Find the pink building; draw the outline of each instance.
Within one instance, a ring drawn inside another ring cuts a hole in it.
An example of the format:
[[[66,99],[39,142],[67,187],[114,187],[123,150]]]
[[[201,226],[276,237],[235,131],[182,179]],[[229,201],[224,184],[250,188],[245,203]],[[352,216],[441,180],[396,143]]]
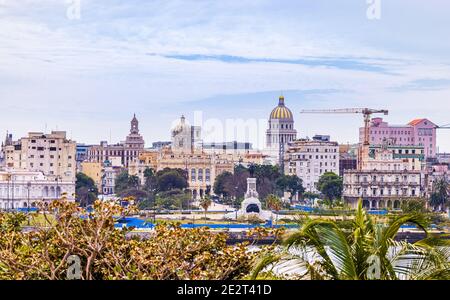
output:
[[[371,145],[379,145],[383,144],[383,141],[391,141],[394,145],[403,146],[423,146],[425,151],[425,158],[436,157],[436,125],[427,119],[417,119],[412,121],[406,125],[390,125],[381,118],[373,118],[371,122],[370,133],[370,137],[369,135]],[[360,143],[364,143],[364,128],[360,128]]]

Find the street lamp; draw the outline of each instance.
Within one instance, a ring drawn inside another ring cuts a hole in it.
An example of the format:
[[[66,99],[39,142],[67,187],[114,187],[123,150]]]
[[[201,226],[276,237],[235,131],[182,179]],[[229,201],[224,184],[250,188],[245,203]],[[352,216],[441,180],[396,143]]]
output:
[[[237,194],[238,186],[236,186],[235,189],[235,202],[234,204],[236,212],[236,222],[238,218],[238,211],[237,198]]]
[[[14,178],[12,174],[8,172],[7,175],[7,210],[14,209]],[[10,188],[11,190],[12,199],[10,199]],[[12,190],[11,187],[11,181],[12,183]],[[12,200],[11,202],[9,201]]]
[[[8,210],[10,206],[10,184],[11,174],[9,173],[7,173],[7,203],[5,209],[6,210]]]
[[[55,196],[56,199],[54,200],[58,200],[60,196],[58,193],[59,189],[59,180],[60,178],[62,182],[62,177],[59,175],[57,175],[55,179],[56,183],[56,187]]]
[[[15,197],[14,192],[15,187],[14,184],[14,176],[10,176],[12,177],[12,203],[11,207],[12,205],[12,210],[14,210],[14,195]]]
[[[29,180],[27,183],[27,203],[28,219],[27,217],[28,221],[28,226],[30,226],[30,193],[31,183]]]

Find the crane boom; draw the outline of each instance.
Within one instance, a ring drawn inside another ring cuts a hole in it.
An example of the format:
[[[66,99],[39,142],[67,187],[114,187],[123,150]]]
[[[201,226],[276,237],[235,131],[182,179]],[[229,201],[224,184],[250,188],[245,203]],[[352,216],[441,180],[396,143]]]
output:
[[[370,144],[370,122],[372,114],[381,114],[388,115],[390,111],[386,110],[382,110],[366,108],[347,108],[343,109],[325,109],[303,110],[299,113],[318,114],[362,114],[364,117],[364,143],[360,147],[358,163],[359,163],[359,169],[363,168],[362,167],[362,160],[363,152],[367,152]]]
[[[364,108],[351,108],[347,109],[321,109],[305,110],[301,110],[300,113],[305,113],[330,114],[366,114],[383,113],[384,115],[388,115],[388,110],[380,110]]]

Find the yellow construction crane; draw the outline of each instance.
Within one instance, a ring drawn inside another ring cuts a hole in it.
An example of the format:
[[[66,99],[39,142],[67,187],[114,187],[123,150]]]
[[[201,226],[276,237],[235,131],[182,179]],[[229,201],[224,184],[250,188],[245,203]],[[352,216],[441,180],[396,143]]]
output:
[[[364,117],[364,141],[360,148],[358,160],[358,168],[361,169],[362,167],[362,156],[365,148],[367,148],[370,144],[370,126],[371,116],[374,114],[381,114],[388,115],[390,111],[386,110],[381,110],[365,108],[350,108],[346,109],[327,109],[307,110],[303,110],[299,113],[318,114],[362,114]]]
[[[364,145],[370,145],[369,137],[370,123],[372,114],[376,114],[381,113],[385,115],[389,114],[389,110],[380,110],[365,108],[350,108],[348,109],[331,109],[309,110],[303,110],[299,113],[306,113],[329,114],[362,114],[364,117],[365,126],[364,127]]]

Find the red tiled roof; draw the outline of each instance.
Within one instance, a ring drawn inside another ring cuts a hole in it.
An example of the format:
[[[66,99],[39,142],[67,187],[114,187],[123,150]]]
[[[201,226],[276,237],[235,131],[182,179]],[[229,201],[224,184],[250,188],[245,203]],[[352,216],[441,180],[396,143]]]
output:
[[[419,124],[420,123],[426,119],[416,119],[414,120],[409,123],[408,124],[408,125],[415,126]]]
[[[413,126],[415,126],[419,124],[424,121],[427,121],[429,124],[435,126],[433,127],[438,127],[437,125],[425,118],[420,118],[422,119],[416,119],[412,121],[409,123],[408,124],[408,125]]]

